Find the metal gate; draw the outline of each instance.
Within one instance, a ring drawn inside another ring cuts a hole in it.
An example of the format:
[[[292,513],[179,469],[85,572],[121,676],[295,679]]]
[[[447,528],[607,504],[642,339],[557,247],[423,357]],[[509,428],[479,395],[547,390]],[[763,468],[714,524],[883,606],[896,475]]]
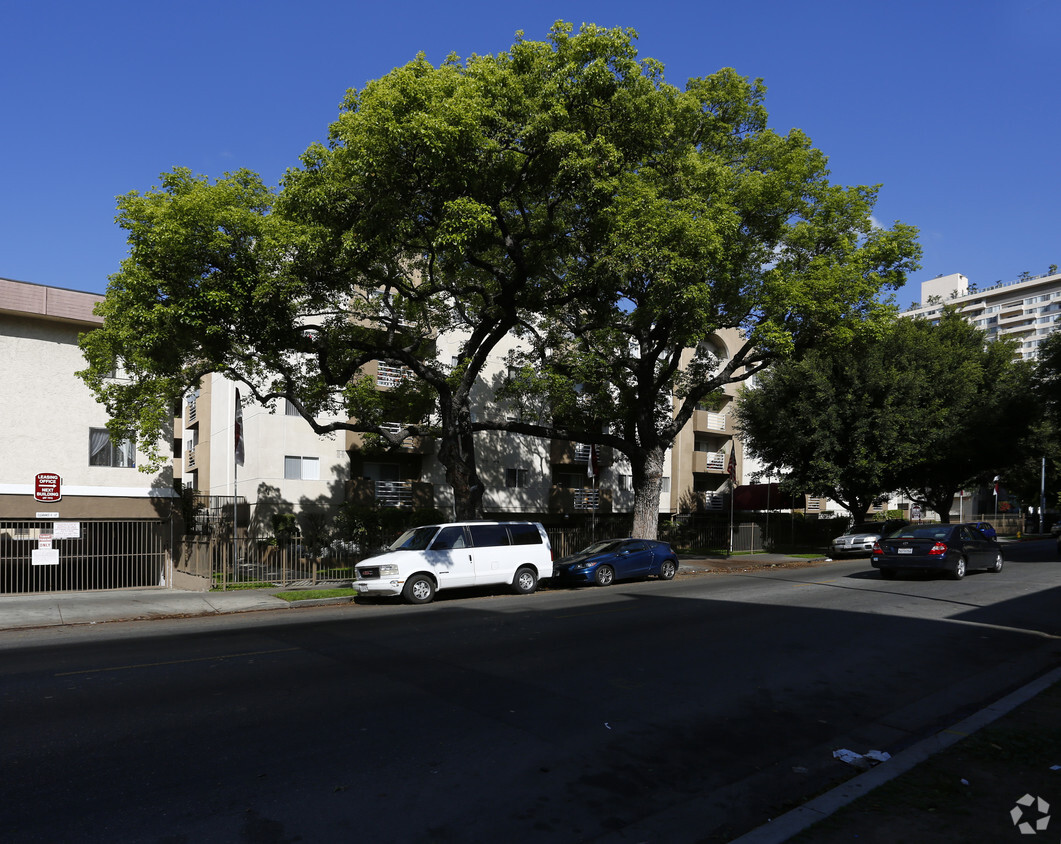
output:
[[[27,521],[0,521],[0,595],[154,587],[166,586],[169,561],[169,523],[161,520],[31,520]]]

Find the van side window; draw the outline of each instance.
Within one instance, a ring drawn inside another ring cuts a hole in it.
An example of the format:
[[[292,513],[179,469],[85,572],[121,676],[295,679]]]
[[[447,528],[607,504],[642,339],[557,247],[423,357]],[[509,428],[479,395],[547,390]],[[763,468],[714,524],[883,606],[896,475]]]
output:
[[[508,526],[511,539],[513,545],[529,545],[542,544],[542,540],[541,535],[536,525],[530,524],[521,524],[515,523]]]
[[[442,529],[437,536],[431,546],[431,550],[446,550],[457,549],[466,547],[463,527],[457,526],[450,526]]]
[[[510,545],[508,533],[504,525],[494,524],[470,525],[473,546],[478,547],[505,546]]]

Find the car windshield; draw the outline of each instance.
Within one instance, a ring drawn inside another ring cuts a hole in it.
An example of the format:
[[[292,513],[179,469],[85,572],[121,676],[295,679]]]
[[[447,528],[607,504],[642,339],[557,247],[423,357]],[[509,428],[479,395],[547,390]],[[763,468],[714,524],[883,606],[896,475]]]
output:
[[[594,543],[584,549],[579,553],[582,555],[589,555],[613,552],[618,550],[622,545],[624,540],[606,540]]]
[[[400,550],[425,550],[439,529],[437,525],[421,527],[411,529],[402,534],[396,541],[389,546],[389,550],[393,551]]]

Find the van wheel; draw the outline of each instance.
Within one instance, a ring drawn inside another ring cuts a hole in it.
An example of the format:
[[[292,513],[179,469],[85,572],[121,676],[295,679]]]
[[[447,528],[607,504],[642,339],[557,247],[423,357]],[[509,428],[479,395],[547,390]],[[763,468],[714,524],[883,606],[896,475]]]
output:
[[[532,569],[526,567],[518,570],[513,581],[512,586],[513,591],[517,594],[530,594],[536,591],[538,580],[537,576]]]
[[[615,573],[613,567],[606,565],[602,565],[597,568],[595,575],[595,583],[599,586],[608,586],[612,584],[615,578]]]
[[[415,575],[406,582],[402,595],[405,602],[412,604],[425,604],[433,600],[435,589],[433,581],[427,575]]]

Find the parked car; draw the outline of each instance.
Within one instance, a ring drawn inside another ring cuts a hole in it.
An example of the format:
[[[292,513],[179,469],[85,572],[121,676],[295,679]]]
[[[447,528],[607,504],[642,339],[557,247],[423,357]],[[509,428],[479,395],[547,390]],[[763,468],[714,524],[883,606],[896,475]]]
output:
[[[558,560],[554,568],[554,578],[560,583],[591,583],[601,586],[607,586],[618,580],[655,576],[663,580],[672,580],[678,569],[678,560],[670,545],[661,541],[624,538],[604,540],[594,543],[576,554]]]
[[[992,524],[987,522],[982,521],[973,523],[973,526],[980,530],[984,535],[990,539],[997,539],[997,534],[996,530]]]
[[[874,545],[881,537],[908,525],[908,521],[901,519],[892,519],[856,524],[842,535],[832,540],[831,547],[832,556],[858,555],[869,554],[873,551]]]
[[[985,569],[996,573],[1002,570],[1004,561],[1001,547],[997,541],[986,536],[972,524],[925,524],[907,526],[877,541],[871,555],[871,563],[886,578],[895,578],[900,571],[917,569],[947,572],[954,580],[961,580],[969,569]]]
[[[517,594],[529,594],[536,590],[539,580],[551,576],[553,564],[550,542],[542,524],[535,522],[464,522],[423,526],[408,530],[382,554],[363,561],[356,566],[355,587],[361,595],[401,595],[407,603],[420,604],[430,602],[438,590],[460,587],[492,585],[509,585]]]

